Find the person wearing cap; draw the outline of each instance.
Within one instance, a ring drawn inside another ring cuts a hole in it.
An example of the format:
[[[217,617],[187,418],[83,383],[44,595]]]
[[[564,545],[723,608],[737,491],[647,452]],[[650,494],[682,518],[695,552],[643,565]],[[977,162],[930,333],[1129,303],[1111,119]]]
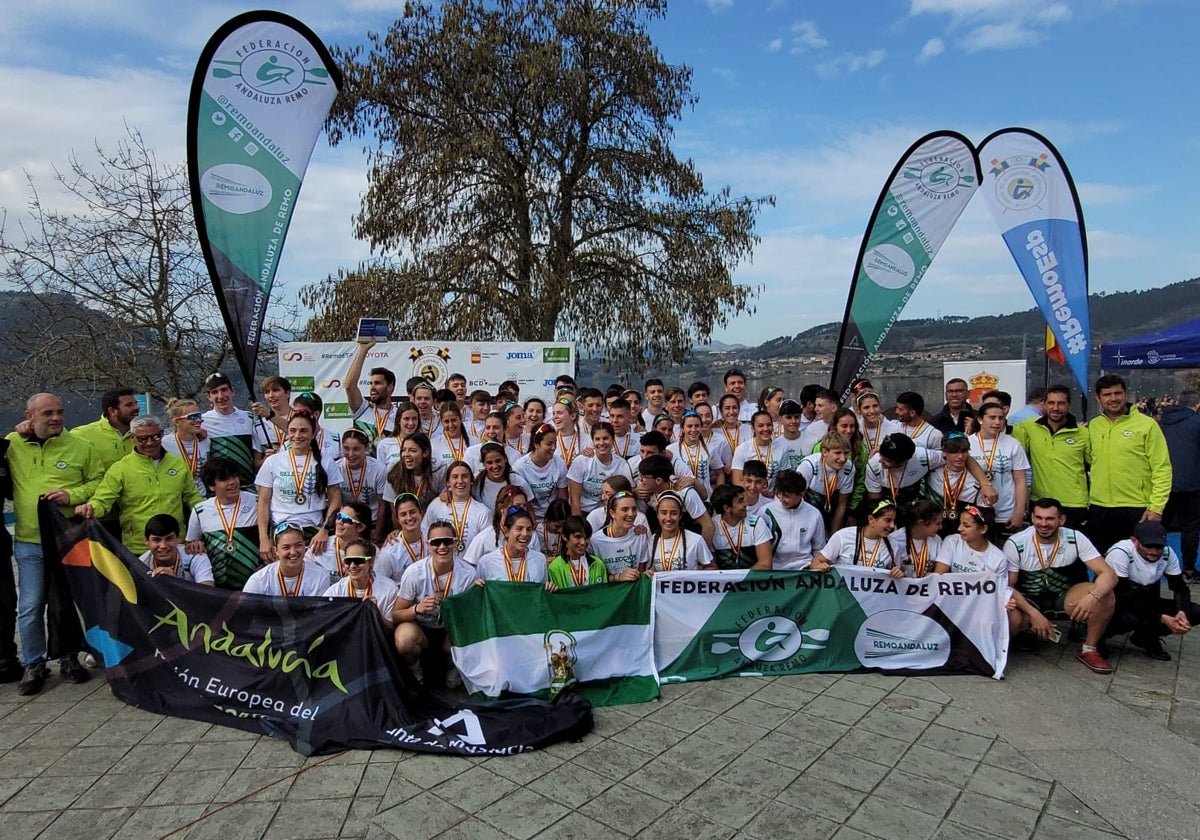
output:
[[[1172,634],[1185,635],[1200,621],[1200,607],[1191,602],[1189,587],[1183,577],[1180,558],[1168,544],[1166,530],[1159,521],[1142,521],[1135,525],[1132,538],[1115,543],[1106,554],[1106,561],[1118,579],[1115,591],[1116,610],[1104,634],[1108,637],[1132,631],[1128,640],[1143,650],[1152,659],[1168,661],[1171,657],[1162,644],[1162,637]],[[1160,580],[1165,575],[1173,597],[1169,599],[1160,597]]]
[[[1087,624],[1085,641],[1075,659],[1095,673],[1108,675],[1113,669],[1101,648],[1105,631],[1113,614],[1116,603],[1113,591],[1117,584],[1117,577],[1085,534],[1066,527],[1061,503],[1052,497],[1034,501],[1030,514],[1032,525],[1011,536],[1004,544],[1004,552],[1008,560],[1009,583],[1024,596],[1025,603],[1016,621],[1011,625],[1014,635],[1027,631],[1042,639],[1048,639],[1055,629],[1050,616]],[[1089,582],[1089,570],[1095,577]]]
[[[359,381],[367,354],[377,343],[376,337],[359,335],[356,350],[344,379],[344,389],[355,427],[367,434],[371,442],[370,450],[373,455],[375,441],[390,434],[394,426],[394,412],[393,395],[396,385],[395,373],[386,367],[372,367],[369,375],[368,392],[365,398],[360,388]],[[465,378],[462,383],[465,391]]]
[[[204,383],[204,391],[213,408],[203,414],[202,423],[208,434],[210,458],[219,457],[228,459],[237,465],[242,486],[249,488],[253,486],[256,468],[261,459],[261,454],[256,451],[256,424],[252,414],[234,406],[235,393],[231,380],[224,373],[218,372],[207,377]],[[267,443],[264,436],[262,443]]]
[[[1087,458],[1089,431],[1088,426],[1081,426],[1070,410],[1071,391],[1066,386],[1056,385],[1047,389],[1044,399],[1045,412],[1040,416],[1016,422],[1012,434],[1026,451],[1032,474],[1031,498],[1056,498],[1062,503],[1068,526],[1075,529],[1084,528],[1087,518],[1089,497],[1087,471]]]
[[[969,393],[968,383],[960,378],[953,378],[945,384],[945,394],[946,402],[941,411],[930,419],[929,423],[944,434],[956,431],[966,433],[970,431],[968,425],[975,414],[973,407],[967,401]]]

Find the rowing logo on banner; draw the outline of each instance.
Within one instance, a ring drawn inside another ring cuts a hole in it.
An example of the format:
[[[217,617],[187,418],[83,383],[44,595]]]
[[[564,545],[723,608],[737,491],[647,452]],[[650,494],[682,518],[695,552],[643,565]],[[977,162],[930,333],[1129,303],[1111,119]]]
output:
[[[409,358],[412,362],[412,375],[423,378],[436,387],[441,387],[446,381],[448,377],[448,363],[451,357],[450,348],[428,345],[419,347],[415,346],[410,348]]]
[[[949,658],[951,643],[948,632],[934,620],[920,613],[904,610],[887,610],[870,615],[861,626],[855,640],[855,653],[865,667],[895,669],[908,668],[933,668],[943,666]]]
[[[908,165],[903,169],[903,177],[916,183],[917,190],[929,199],[942,200],[954,197],[964,186],[971,187],[975,186],[975,176],[964,169],[961,162],[950,156],[942,155],[934,155]]]
[[[737,652],[748,661],[755,662],[779,663],[791,661],[804,651],[823,650],[829,638],[830,630],[813,628],[803,631],[797,622],[785,615],[776,615],[757,619],[746,626],[738,633],[712,633],[710,650],[713,654],[720,655]]]
[[[311,66],[318,57],[300,41],[270,41],[251,42],[252,45],[271,44],[266,48],[252,48],[246,53],[242,47],[232,54],[239,57],[234,60],[215,59],[212,63],[211,76],[215,79],[237,79],[235,89],[251,101],[271,105],[293,102],[308,94],[307,86],[324,86],[330,82],[329,72],[322,66]]]
[[[990,174],[994,176],[996,196],[999,203],[1010,210],[1025,211],[1040,205],[1048,191],[1046,172],[1050,166],[1048,155],[1044,153],[1038,156],[1018,155],[1001,160],[992,159]]]

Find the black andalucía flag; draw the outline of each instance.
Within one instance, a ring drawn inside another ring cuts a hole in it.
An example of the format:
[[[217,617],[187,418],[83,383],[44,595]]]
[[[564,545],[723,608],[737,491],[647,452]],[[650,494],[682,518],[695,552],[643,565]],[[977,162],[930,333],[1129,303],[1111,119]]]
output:
[[[374,604],[343,598],[279,598],[224,591],[169,577],[155,577],[94,521],[67,522],[52,504],[42,502],[43,534],[53,532],[65,577],[82,619],[87,642],[103,659],[110,689],[123,702],[152,712],[224,725],[288,740],[295,750],[309,756],[351,748],[397,747],[421,751],[473,755],[515,754],[584,735],[593,727],[590,704],[567,695],[553,703],[531,700],[452,704],[428,694],[399,663]]]

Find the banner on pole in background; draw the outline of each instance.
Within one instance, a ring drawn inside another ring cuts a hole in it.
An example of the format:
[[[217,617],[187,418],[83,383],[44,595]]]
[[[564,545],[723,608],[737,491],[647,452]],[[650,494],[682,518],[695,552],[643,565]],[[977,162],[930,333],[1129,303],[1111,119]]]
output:
[[[424,377],[437,388],[444,388],[450,374],[459,373],[466,377],[468,392],[478,389],[494,394],[502,382],[512,379],[520,386],[521,402],[532,396],[552,399],[554,378],[562,374],[575,375],[576,350],[573,342],[538,343],[534,342],[444,342],[393,340],[371,346],[358,384],[363,393],[368,393],[371,367],[383,367],[395,372],[397,385],[394,398],[402,398],[406,380],[415,376]],[[343,380],[358,347],[355,341],[325,343],[291,342],[281,344],[279,351],[279,373],[292,383],[293,391],[309,391],[319,395],[324,403],[322,425],[340,433],[350,427],[352,419]]]
[[[949,233],[980,184],[979,160],[970,142],[958,133],[939,130],[920,139],[903,155],[889,177],[876,204],[856,261],[834,362],[830,388],[845,399],[852,381],[861,375],[897,319]]]
[[[736,571],[671,573],[654,575],[655,658],[662,682],[699,680],[742,675],[772,675],[855,670],[862,667],[911,674],[978,674],[1000,679],[1007,661],[1008,626],[1006,617],[1007,583],[997,574],[951,574],[892,579],[885,570],[837,566],[830,573]]]
[[[643,577],[635,582],[576,587],[548,593],[542,584],[491,581],[443,601],[442,614],[452,647],[453,659],[469,691],[484,697],[498,697],[507,692],[549,699],[568,689],[599,706],[644,702],[659,697],[658,681],[654,666],[651,621],[651,580]]]
[[[283,246],[314,145],[341,85],[341,74],[325,46],[303,23],[276,11],[256,11],[237,16],[220,27],[204,47],[193,78],[188,110],[188,168],[193,207],[200,242],[237,361],[251,393],[263,325]]]
[[[1011,128],[996,132],[984,140],[979,149],[980,159],[987,162],[984,195],[1012,255],[1083,394],[1089,391],[1089,359],[1091,350],[1086,239],[1081,208],[1073,180],[1054,146],[1045,138],[1029,129]]]
[[[943,363],[943,385],[953,379],[962,379],[967,382],[969,391],[968,401],[977,408],[984,393],[993,390],[1002,390],[1012,395],[1012,406],[1014,411],[1024,405],[1026,396],[1027,364],[1026,360],[973,360],[969,361]]]
[[[167,576],[155,577],[93,519],[68,522],[51,502],[40,503],[43,534],[49,536],[48,571],[64,575],[78,613],[63,611],[62,622],[83,626],[87,644],[103,658],[108,686],[119,700],[147,711],[232,727],[287,740],[295,750],[307,755],[357,748],[394,747],[426,752],[474,755],[508,755],[583,736],[592,726],[590,705],[576,697],[561,697],[554,704],[531,700],[454,704],[430,695],[400,663],[375,604],[357,598],[273,597],[226,591]]]

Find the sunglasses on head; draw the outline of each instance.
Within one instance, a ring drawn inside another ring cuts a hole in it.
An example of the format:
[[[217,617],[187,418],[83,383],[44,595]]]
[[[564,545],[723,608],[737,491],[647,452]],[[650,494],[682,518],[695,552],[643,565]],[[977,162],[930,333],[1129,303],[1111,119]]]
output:
[[[572,399],[565,397],[557,399],[557,403],[561,404],[565,406],[569,406],[573,407],[575,403]]]
[[[623,490],[617,492],[610,498],[610,502],[614,502],[621,499],[626,498],[635,498],[634,494],[629,491]]]
[[[962,439],[966,439],[966,435],[961,432],[951,432],[946,435],[944,439],[945,440]]]
[[[336,522],[347,524],[351,524],[359,526],[363,526],[363,523],[354,517],[344,513],[340,512],[335,515]]]
[[[543,422],[535,431],[535,433],[540,434],[548,432],[554,432],[555,428],[553,424],[549,422]]]
[[[365,565],[371,562],[372,558],[362,555],[347,555],[342,558],[343,565]]]
[[[514,505],[507,508],[505,515],[507,517],[512,516],[519,513],[527,513],[525,507],[518,505]]]
[[[303,527],[297,524],[289,521],[285,521],[278,524],[275,528],[274,535],[277,536],[289,530],[294,530],[303,534]]]
[[[433,538],[428,540],[429,545],[436,547],[443,547],[452,545],[456,541],[451,537],[439,537],[437,538]]]

